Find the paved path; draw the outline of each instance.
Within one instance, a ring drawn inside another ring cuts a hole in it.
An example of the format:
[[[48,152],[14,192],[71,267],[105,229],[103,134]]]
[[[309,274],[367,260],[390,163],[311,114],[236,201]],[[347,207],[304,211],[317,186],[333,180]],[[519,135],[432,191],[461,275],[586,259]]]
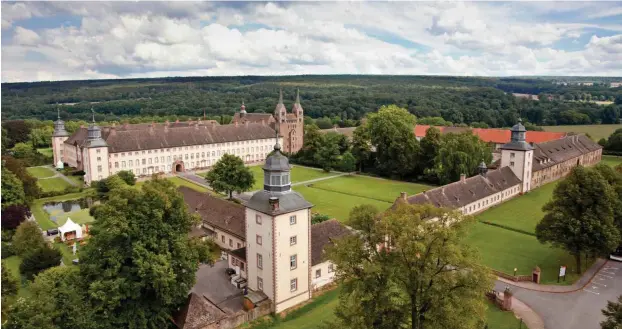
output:
[[[49,165],[45,165],[43,166],[38,166],[36,167],[41,167],[49,169],[53,172],[54,172],[54,175],[49,177],[42,178],[38,178],[36,179],[42,180],[56,178],[60,178],[64,180],[68,183],[73,186],[78,186],[78,184],[70,179],[60,172],[55,170],[54,166]]]
[[[509,285],[515,297],[540,316],[546,329],[600,329],[599,322],[605,319],[600,311],[606,306],[607,301],[616,299],[622,292],[622,263],[602,260],[593,266],[575,285],[565,287],[539,286],[539,290],[532,290],[533,286],[517,285],[516,283],[498,280],[495,284],[496,291],[502,291]],[[525,316],[525,321],[527,324],[529,316]]]

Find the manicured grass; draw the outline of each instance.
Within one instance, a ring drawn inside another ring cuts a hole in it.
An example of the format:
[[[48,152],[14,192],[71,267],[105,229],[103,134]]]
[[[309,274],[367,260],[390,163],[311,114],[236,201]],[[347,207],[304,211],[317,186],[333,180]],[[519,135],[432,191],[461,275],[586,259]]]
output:
[[[302,194],[306,200],[313,204],[312,212],[316,212],[328,215],[335,218],[343,223],[348,219],[351,209],[358,205],[369,204],[377,207],[379,211],[383,211],[390,207],[391,203],[355,196],[303,186],[295,186],[293,189]]]
[[[492,303],[487,301],[488,310],[487,308],[487,321],[488,329],[514,329],[519,328],[520,319],[519,321],[512,311],[504,311]],[[523,323],[521,328],[527,328],[527,326]]]
[[[323,171],[305,167],[297,166],[293,166],[291,170],[291,183],[297,183],[307,181],[319,178],[334,176],[339,174],[334,172],[327,173]],[[249,167],[255,178],[255,183],[251,189],[251,191],[259,190],[263,189],[263,179],[264,179],[262,167],[261,165]]]
[[[55,172],[48,168],[44,167],[28,167],[30,168],[26,168],[27,172],[31,175],[36,178],[44,178],[51,177],[55,175]]]
[[[380,200],[392,203],[398,198],[401,192],[407,192],[410,196],[435,187],[432,186],[377,178],[365,176],[353,175],[348,175],[313,183],[314,188],[322,189],[374,199]]]
[[[67,220],[67,218],[71,218],[72,221],[76,223],[82,225],[80,224],[93,223],[94,219],[89,213],[89,208],[67,213],[62,213],[57,216],[57,225],[60,226],[64,225]]]
[[[618,156],[603,155],[602,158],[601,163],[607,164],[608,165],[612,167],[616,167],[617,165],[622,164],[622,157]]]
[[[21,260],[19,256],[14,255],[2,260],[3,263],[6,264],[7,268],[11,273],[18,281],[19,282],[21,282],[20,272],[19,267],[21,263]]]
[[[179,186],[185,186],[195,190],[199,192],[210,193],[214,194],[213,192],[208,189],[181,178],[177,177],[169,177],[164,179],[171,181],[174,185]],[[147,181],[136,182],[135,187],[139,188],[147,182]]]
[[[622,124],[606,124],[601,125],[578,125],[556,126],[543,126],[545,131],[560,132],[565,132],[586,133],[590,135],[593,140],[597,141],[602,138],[607,138],[617,129],[622,128]]]
[[[518,196],[511,200],[489,209],[475,217],[480,221],[486,221],[535,234],[535,228],[543,216],[542,208],[547,202],[551,200],[557,182],[553,182],[537,188],[522,196]]]
[[[49,218],[49,214],[42,208],[43,204],[50,202],[55,202],[78,199],[84,197],[91,195],[93,189],[87,189],[82,192],[74,193],[52,197],[39,199],[35,200],[32,205],[31,208],[32,213],[42,230],[53,229],[59,226]]]
[[[580,277],[575,273],[576,269],[574,258],[563,250],[539,243],[536,237],[481,223],[476,223],[466,240],[468,244],[478,249],[484,265],[509,274],[513,274],[513,269],[518,268],[517,275],[531,275],[533,269],[538,265],[542,270],[541,284],[552,284],[557,282],[557,276],[560,264],[567,266],[568,278],[564,284],[571,284]],[[590,265],[583,264],[584,270]]]
[[[57,178],[40,179],[36,182],[41,188],[43,192],[56,191],[61,191],[63,190],[67,187],[71,186],[69,183],[62,179],[63,178],[55,177]]]
[[[84,183],[82,177],[80,176],[67,175],[65,176],[76,184],[75,186],[82,187]]]
[[[49,148],[38,148],[37,151],[38,152],[46,156],[53,157],[53,151],[51,147]]]
[[[79,258],[79,251],[80,247],[78,243],[76,254],[77,255],[73,255],[73,245],[69,246],[64,243],[60,242],[61,243],[54,243],[54,245],[58,248],[62,255],[62,260],[64,265],[69,266],[73,265],[73,259]]]

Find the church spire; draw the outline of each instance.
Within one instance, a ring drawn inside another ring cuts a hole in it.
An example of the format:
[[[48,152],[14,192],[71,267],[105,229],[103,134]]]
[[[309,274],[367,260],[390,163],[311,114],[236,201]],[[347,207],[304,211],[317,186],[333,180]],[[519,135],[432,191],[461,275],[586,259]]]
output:
[[[299,91],[298,87],[297,89],[296,96],[295,104],[300,104]]]
[[[60,117],[60,109],[57,103],[57,119],[54,123],[54,131],[53,136],[56,137],[60,137],[69,136],[69,134],[66,130],[65,127],[64,122]]]
[[[283,97],[282,88],[280,88],[279,99],[279,100],[278,104],[280,104],[278,105],[283,104]]]

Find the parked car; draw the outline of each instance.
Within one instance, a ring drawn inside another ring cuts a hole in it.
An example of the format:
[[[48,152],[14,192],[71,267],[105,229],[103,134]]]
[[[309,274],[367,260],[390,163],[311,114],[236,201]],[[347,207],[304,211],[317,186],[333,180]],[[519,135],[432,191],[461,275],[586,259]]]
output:
[[[231,268],[226,268],[225,270],[226,274],[230,276],[235,274],[236,273],[235,269]]]
[[[610,259],[618,261],[622,261],[622,246],[619,246],[615,251],[610,254]]]
[[[57,235],[59,234],[59,230],[57,229],[48,229],[46,232],[48,236],[52,236]]]

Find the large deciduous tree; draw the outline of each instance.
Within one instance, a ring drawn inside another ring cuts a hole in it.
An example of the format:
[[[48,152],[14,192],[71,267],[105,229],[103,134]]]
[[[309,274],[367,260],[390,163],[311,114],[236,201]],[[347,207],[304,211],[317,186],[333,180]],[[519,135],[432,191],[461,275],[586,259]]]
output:
[[[387,176],[404,177],[411,175],[416,166],[418,156],[420,151],[419,144],[414,134],[413,129],[415,122],[415,117],[406,110],[394,105],[382,106],[377,113],[370,114],[367,122],[371,144],[376,147],[376,166],[380,172]]]
[[[20,272],[26,279],[30,280],[34,278],[34,276],[47,269],[53,267],[60,265],[62,256],[59,250],[54,247],[50,247],[47,243],[42,246],[28,251],[22,255],[22,261],[20,264]],[[70,266],[72,264],[64,264]]]
[[[31,215],[30,210],[27,206],[23,205],[11,205],[2,209],[0,218],[1,224],[2,229],[12,230],[16,228]]]
[[[367,162],[370,159],[372,150],[371,149],[371,139],[370,139],[368,126],[365,123],[355,129],[353,133],[352,144],[352,153],[356,159],[359,167],[359,171],[363,171],[363,164]]]
[[[478,165],[483,161],[487,164],[491,162],[492,158],[491,148],[472,133],[468,132],[466,133],[456,134],[450,133],[442,136],[440,147],[434,161],[434,171],[438,179],[441,184],[447,184],[459,180],[461,173],[470,176],[476,174]]]
[[[612,188],[597,170],[582,167],[582,165],[574,168],[566,179],[560,182],[554,190],[553,197],[543,208],[545,215],[536,228],[536,236],[541,243],[548,243],[564,248],[575,257],[577,272],[581,273],[582,269],[581,262],[581,254],[588,253],[595,255],[607,253],[614,249],[620,241],[620,233],[614,222],[614,214],[617,196]]]
[[[622,328],[622,295],[618,297],[616,302],[611,301],[607,301],[607,305],[605,309],[602,310],[602,314],[607,318],[600,323],[601,329],[618,329]]]
[[[10,171],[3,166],[2,165],[1,178],[1,188],[2,192],[1,199],[2,208],[12,205],[18,205],[26,203],[26,199],[22,182]]]
[[[42,235],[42,233],[37,223],[33,221],[25,221],[20,224],[17,228],[12,238],[12,246],[13,250],[17,255],[22,256],[26,255],[28,252],[44,247],[46,243]]]
[[[108,201],[98,207],[94,214],[97,223],[90,231],[91,237],[88,244],[81,250],[80,268],[86,287],[92,312],[96,322],[107,328],[163,328],[168,326],[170,314],[184,301],[195,282],[195,275],[200,262],[211,262],[210,253],[202,241],[187,237],[191,228],[199,222],[198,216],[189,213],[182,196],[171,182],[155,178],[145,183],[141,189],[117,189],[110,192]]]
[[[619,128],[610,135],[605,146],[606,151],[611,151],[622,152],[622,128]]]
[[[218,192],[226,192],[231,200],[233,192],[235,191],[239,193],[250,190],[254,183],[254,178],[253,174],[248,167],[245,166],[243,160],[235,155],[225,154],[213,167],[206,175],[206,180],[213,189]]]
[[[22,143],[28,141],[30,132],[30,127],[25,121],[21,120],[16,120],[12,121],[7,121],[2,124],[2,128],[6,130],[9,143],[8,142],[8,147],[11,148],[18,143]]]
[[[436,176],[433,169],[434,167],[435,161],[438,155],[441,144],[442,138],[440,130],[434,127],[430,127],[426,132],[425,136],[421,139],[420,143],[421,149],[421,155],[419,164],[421,168],[421,172],[425,174],[428,178],[430,180],[436,181]]]
[[[328,258],[336,265],[338,280],[343,287],[336,313],[337,319],[334,325],[341,328],[372,329],[407,328],[419,329],[426,328],[457,328],[462,329],[483,327],[486,308],[483,295],[492,286],[492,278],[488,269],[480,264],[476,251],[464,242],[467,230],[474,222],[473,217],[464,217],[460,213],[427,205],[407,205],[403,203],[382,215],[373,207],[366,205],[355,207],[350,214],[349,225],[359,233],[337,240],[333,246],[327,249]]]
[[[23,160],[17,159],[11,156],[3,156],[2,159],[6,168],[17,176],[18,179],[22,182],[24,191],[27,201],[32,200],[38,198],[41,193],[41,189],[37,183],[37,179],[28,173],[26,169],[28,166]]]

